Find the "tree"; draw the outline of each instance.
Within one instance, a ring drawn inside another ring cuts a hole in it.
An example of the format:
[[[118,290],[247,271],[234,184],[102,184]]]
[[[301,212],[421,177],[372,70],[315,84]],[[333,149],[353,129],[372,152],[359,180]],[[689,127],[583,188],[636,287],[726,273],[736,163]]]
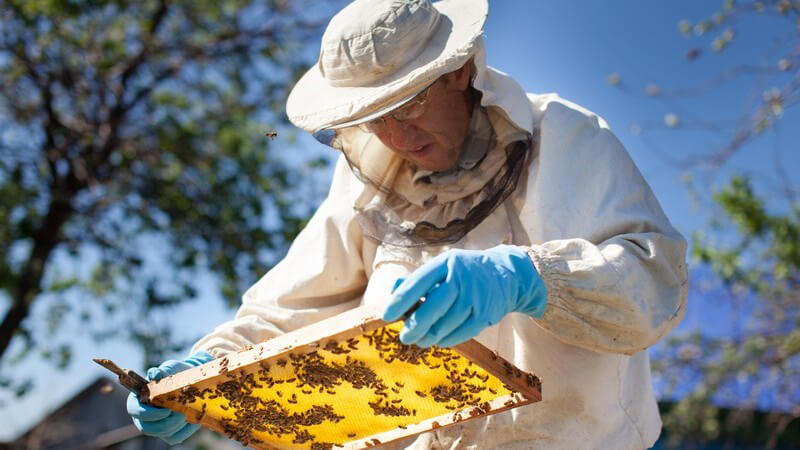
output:
[[[0,8],[0,264],[0,342],[0,383],[24,391],[24,380],[10,378],[8,367],[34,350],[64,367],[71,353],[68,344],[53,344],[62,320],[79,317],[93,337],[133,339],[144,348],[148,365],[160,361],[166,352],[186,345],[171,338],[171,328],[156,319],[175,305],[197,297],[197,278],[214,273],[222,296],[233,305],[246,287],[278,260],[305,221],[318,197],[309,197],[312,175],[324,162],[301,157],[288,160],[275,151],[266,133],[280,128],[287,88],[309,62],[308,43],[317,40],[327,12],[323,7],[296,0],[145,0],[141,1],[5,0]],[[45,312],[47,324],[26,322],[34,306]]]
[[[676,385],[682,380],[698,380],[691,390],[665,418],[666,427],[677,436],[689,436],[702,439],[713,439],[736,430],[748,430],[755,442],[772,449],[779,443],[786,445],[800,443],[800,435],[783,436],[788,425],[800,416],[800,309],[800,204],[785,214],[773,214],[768,211],[765,199],[756,195],[750,181],[744,177],[734,177],[728,185],[713,195],[722,216],[713,226],[715,237],[697,233],[693,239],[693,257],[699,262],[708,266],[723,284],[725,301],[737,303],[748,317],[743,327],[727,336],[710,336],[701,330],[673,338],[670,347],[657,364],[659,371]],[[722,420],[718,413],[722,405],[747,409]],[[764,409],[766,403],[771,410],[762,424],[755,424],[757,409]]]
[[[637,123],[633,129],[647,135],[663,129],[673,133],[703,133],[717,139],[718,145],[708,146],[709,139],[698,139],[690,157],[670,159],[687,172],[687,183],[694,199],[712,211],[709,231],[693,234],[691,255],[697,263],[691,277],[695,287],[690,301],[704,301],[712,295],[738,307],[744,318],[721,317],[743,324],[721,336],[700,328],[690,333],[673,335],[656,355],[653,366],[660,379],[681,393],[679,402],[664,417],[665,426],[677,446],[686,447],[682,439],[711,440],[746,430],[750,439],[770,449],[779,444],[798,445],[799,436],[785,433],[787,426],[800,416],[800,286],[800,203],[796,202],[797,178],[779,162],[769,180],[745,173],[731,175],[722,188],[701,182],[717,174],[738,152],[757,151],[767,155],[765,135],[781,132],[782,123],[791,124],[791,109],[800,102],[800,2],[784,0],[758,1],[724,0],[721,9],[708,18],[693,22],[685,19],[678,24],[679,31],[692,43],[685,56],[688,63],[735,51],[740,28],[770,15],[773,34],[765,37],[757,62],[740,62],[707,81],[669,90],[653,82],[640,91],[624,84],[620,75],[611,74],[608,82],[631,94],[640,93],[662,102],[665,110],[663,123]],[[730,119],[730,111],[718,109],[712,117],[698,117],[690,106],[681,109],[681,102],[706,102],[720,91],[745,101],[743,113]],[[722,406],[739,408],[738,414],[720,415]],[[719,320],[709,306],[707,323]],[[758,409],[771,408],[767,418],[762,420]],[[776,161],[780,161],[780,144],[773,149]],[[716,289],[709,291],[702,288],[709,285]]]

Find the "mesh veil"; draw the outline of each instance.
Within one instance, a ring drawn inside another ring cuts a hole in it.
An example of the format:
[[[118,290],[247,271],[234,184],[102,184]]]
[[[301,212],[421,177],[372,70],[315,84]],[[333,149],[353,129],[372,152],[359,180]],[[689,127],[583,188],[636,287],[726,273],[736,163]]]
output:
[[[486,157],[473,169],[460,171],[452,183],[434,185],[420,182],[415,178],[416,168],[396,155],[375,137],[355,127],[337,129],[329,145],[342,151],[353,173],[365,186],[354,206],[358,222],[365,236],[374,241],[400,247],[413,247],[450,244],[457,242],[484,220],[513,192],[530,155],[533,142],[531,135],[515,128],[501,118],[502,114],[494,114],[494,131],[499,133],[497,144],[488,150]]]

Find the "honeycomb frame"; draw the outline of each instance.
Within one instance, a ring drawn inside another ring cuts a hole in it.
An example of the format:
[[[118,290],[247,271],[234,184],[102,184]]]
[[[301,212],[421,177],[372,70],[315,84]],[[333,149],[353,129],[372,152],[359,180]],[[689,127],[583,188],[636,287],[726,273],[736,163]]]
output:
[[[148,384],[146,392],[140,394],[151,404],[184,413],[190,423],[199,423],[253,448],[274,449],[310,448],[315,449],[360,449],[384,444],[425,432],[541,401],[541,382],[536,375],[521,370],[473,339],[447,349],[435,347],[427,349],[399,344],[397,337],[402,321],[390,324],[380,319],[380,311],[373,307],[362,306],[193,368]],[[321,401],[353,393],[357,389],[362,397],[372,394],[372,401],[360,408],[336,408]],[[330,435],[341,434],[339,423],[370,423],[368,430],[322,441],[316,440],[319,430]],[[399,367],[420,372],[428,388],[414,390]],[[352,351],[376,353],[378,358],[351,357]],[[298,404],[305,404],[305,409],[289,411]],[[253,419],[253,411],[260,414],[260,419]],[[412,409],[416,404],[433,405]],[[370,408],[374,417],[367,416]]]

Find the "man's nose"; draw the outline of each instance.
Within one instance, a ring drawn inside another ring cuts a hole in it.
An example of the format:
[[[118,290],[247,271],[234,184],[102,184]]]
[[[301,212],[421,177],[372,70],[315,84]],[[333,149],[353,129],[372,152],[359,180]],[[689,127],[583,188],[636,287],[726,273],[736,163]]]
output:
[[[398,121],[391,116],[384,118],[389,136],[389,141],[393,147],[403,150],[407,150],[414,145],[416,132],[416,128],[412,125],[406,122]]]

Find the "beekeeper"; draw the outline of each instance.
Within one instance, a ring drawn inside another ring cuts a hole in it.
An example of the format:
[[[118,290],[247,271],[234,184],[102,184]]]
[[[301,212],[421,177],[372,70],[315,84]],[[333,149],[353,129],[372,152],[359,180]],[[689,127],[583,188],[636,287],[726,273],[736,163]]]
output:
[[[487,0],[356,0],[332,19],[323,36],[319,60],[293,88],[286,109],[291,121],[340,151],[329,194],[282,261],[246,292],[236,318],[219,326],[195,345],[192,357],[150,369],[149,377],[159,378],[367,303],[385,305],[384,319],[397,320],[423,296],[426,300],[405,322],[400,340],[424,346],[451,346],[473,337],[519,367],[542,377],[544,394],[542,402],[424,434],[401,444],[416,449],[496,448],[513,449],[639,449],[653,446],[662,428],[652,386],[647,348],[669,333],[683,317],[687,293],[686,243],[673,228],[628,154],[600,117],[555,95],[528,94],[509,76],[487,66],[482,31],[488,8]],[[127,408],[141,430],[176,444],[196,430],[181,414],[145,406],[132,395]]]

